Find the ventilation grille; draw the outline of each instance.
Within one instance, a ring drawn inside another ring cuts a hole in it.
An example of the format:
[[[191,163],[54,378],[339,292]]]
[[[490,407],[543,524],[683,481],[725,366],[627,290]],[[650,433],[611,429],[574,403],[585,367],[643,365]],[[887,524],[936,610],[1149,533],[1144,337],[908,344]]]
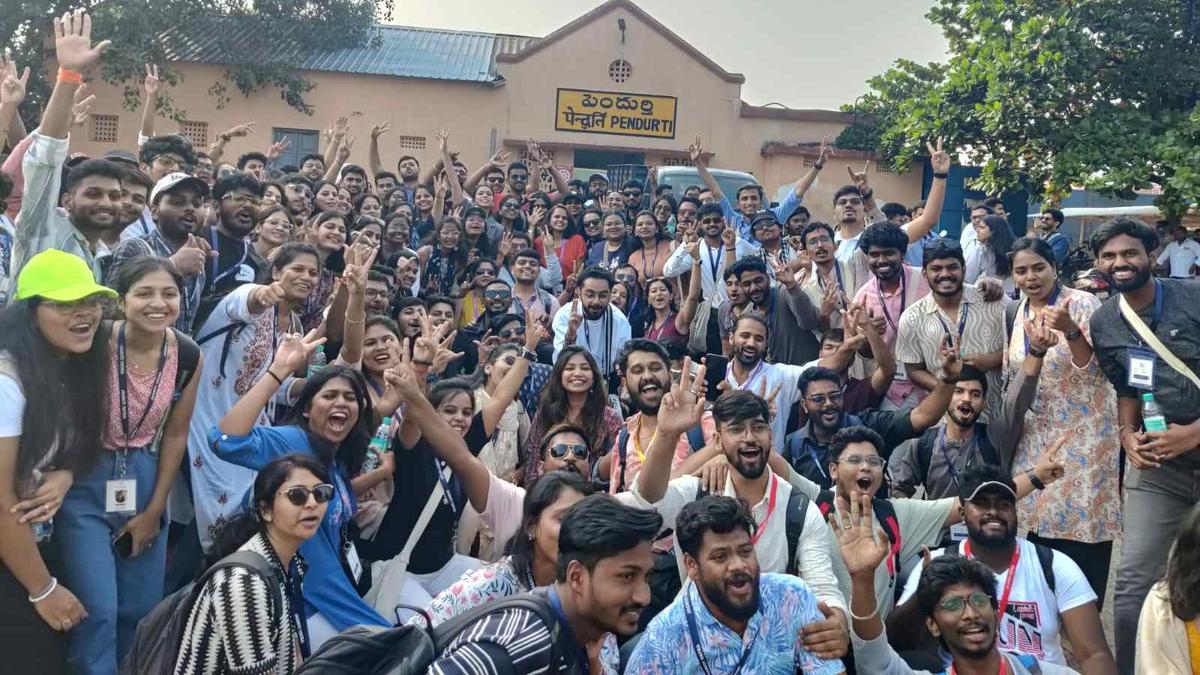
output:
[[[632,67],[630,63],[623,59],[617,59],[610,64],[609,69],[609,76],[615,83],[623,83],[628,80],[632,73]]]
[[[113,143],[117,142],[118,136],[118,116],[114,115],[109,115],[93,114],[91,117],[92,124],[91,139],[94,142]]]
[[[200,148],[205,148],[208,144],[208,123],[200,121],[182,121],[180,128],[180,132],[184,137],[188,138],[195,147]]]
[[[400,148],[407,149],[422,150],[426,148],[426,137],[422,136],[409,136],[405,135],[399,137]]]

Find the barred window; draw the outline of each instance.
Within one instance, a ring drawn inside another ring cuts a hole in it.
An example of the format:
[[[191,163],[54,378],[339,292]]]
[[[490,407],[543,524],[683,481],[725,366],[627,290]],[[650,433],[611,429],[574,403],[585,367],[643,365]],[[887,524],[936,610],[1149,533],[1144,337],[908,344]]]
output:
[[[91,114],[91,121],[92,125],[91,132],[91,140],[94,142],[113,143],[117,142],[118,136],[118,115],[113,115]]]
[[[194,146],[201,149],[207,147],[208,143],[208,123],[201,121],[181,121],[180,134],[189,139]]]
[[[421,150],[426,148],[426,138],[423,136],[416,136],[402,135],[399,139],[401,148],[406,149],[410,149]]]

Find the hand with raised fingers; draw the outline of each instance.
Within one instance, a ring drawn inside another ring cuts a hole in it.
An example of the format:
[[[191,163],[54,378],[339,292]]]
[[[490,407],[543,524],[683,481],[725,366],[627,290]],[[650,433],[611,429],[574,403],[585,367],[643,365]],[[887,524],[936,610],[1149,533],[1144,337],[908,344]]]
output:
[[[285,334],[280,340],[270,370],[281,378],[286,374],[297,372],[306,367],[317,347],[326,343],[326,337],[319,337],[318,329],[315,329],[302,336],[296,333]]]
[[[831,512],[827,517],[830,525],[836,534],[845,567],[850,575],[873,575],[875,570],[887,557],[889,550],[889,540],[882,528],[876,528],[872,517],[873,513],[871,497],[868,493],[853,490],[848,501],[850,508],[839,513]]]
[[[255,132],[254,125],[255,127],[256,122],[250,122],[248,123],[240,124],[225,132],[223,135],[233,138],[245,137]]]
[[[946,335],[943,339],[940,352],[943,378],[952,379],[957,379],[961,374],[963,363],[959,350],[959,345],[950,335]]]
[[[1032,470],[1033,474],[1037,476],[1043,484],[1048,485],[1063,477],[1066,469],[1060,460],[1060,452],[1068,437],[1069,433],[1063,433],[1056,440],[1039,458]]]
[[[697,134],[693,143],[689,145],[687,149],[690,158],[693,163],[698,163],[703,161],[703,148],[700,135]]]
[[[701,365],[693,376],[691,357],[685,357],[681,369],[681,374],[678,384],[673,385],[668,393],[663,395],[660,407],[658,432],[670,436],[677,436],[698,425],[704,412],[706,367]]]
[[[333,139],[339,142],[349,133],[349,121],[348,117],[343,115],[337,118],[333,126]]]
[[[500,147],[489,159],[489,165],[493,167],[500,167],[506,165],[511,154],[506,148]]]
[[[1070,311],[1071,310],[1072,298],[1066,298],[1063,302],[1053,305],[1048,305],[1042,309],[1041,313],[1047,327],[1052,328],[1065,334],[1081,330],[1081,328],[1073,318]]]
[[[721,240],[726,249],[733,250],[735,249],[737,241],[737,233],[733,228],[728,225],[721,231]]]
[[[929,152],[931,165],[934,174],[947,174],[951,166],[951,156],[943,150],[944,137],[939,137],[936,143],[936,147],[932,144],[926,141],[927,151]]]
[[[60,68],[78,73],[84,73],[99,62],[104,52],[111,44],[111,40],[105,40],[93,45],[91,40],[92,24],[92,17],[84,9],[76,9],[54,19],[54,35],[56,59]]]
[[[815,163],[818,167],[822,167],[829,157],[833,155],[833,136],[827,134],[822,139],[817,159]]]
[[[373,125],[370,131],[370,138],[375,139],[391,130],[388,122],[383,122],[379,124]]]
[[[96,99],[96,95],[87,95],[88,84],[82,84],[76,90],[73,99],[73,103],[71,113],[71,120],[72,126],[78,127],[83,125],[87,120],[92,106]]]
[[[145,64],[145,75],[143,83],[147,96],[153,96],[157,94],[161,86],[161,82],[157,65]]]
[[[1029,350],[1043,354],[1060,342],[1057,335],[1046,322],[1044,313],[1029,319],[1023,320],[1026,337],[1029,341]]]
[[[848,165],[847,170],[850,180],[858,189],[860,193],[865,198],[870,192],[868,176],[871,161],[868,159],[862,172],[856,172]]]
[[[266,153],[267,158],[269,163],[274,161],[281,157],[286,150],[290,145],[290,138],[284,136],[282,139],[271,144]]]
[[[22,102],[26,95],[28,81],[30,74],[30,69],[27,65],[19,76],[15,59],[6,59],[0,53],[0,105],[5,104],[16,106]]]
[[[355,140],[355,138],[351,136],[346,136],[343,142],[339,145],[337,153],[338,161],[344,162],[349,159]]]

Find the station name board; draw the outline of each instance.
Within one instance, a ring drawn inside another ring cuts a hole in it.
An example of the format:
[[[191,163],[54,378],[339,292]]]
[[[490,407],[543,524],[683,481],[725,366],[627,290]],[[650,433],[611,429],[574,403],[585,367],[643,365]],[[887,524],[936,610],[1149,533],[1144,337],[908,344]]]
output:
[[[557,94],[555,130],[565,131],[669,139],[675,139],[677,97],[559,88]]]

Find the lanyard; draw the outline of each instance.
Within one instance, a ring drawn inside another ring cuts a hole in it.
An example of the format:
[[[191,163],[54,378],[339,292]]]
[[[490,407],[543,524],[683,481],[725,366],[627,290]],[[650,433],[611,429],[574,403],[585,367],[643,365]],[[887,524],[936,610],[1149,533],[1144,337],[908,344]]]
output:
[[[646,338],[652,340],[660,340],[668,325],[674,321],[676,314],[672,313],[669,313],[667,318],[659,326],[654,326],[652,319],[650,329],[646,333]]]
[[[303,595],[299,579],[298,566],[296,574],[288,573],[285,577],[285,585],[287,589],[292,621],[303,659],[308,659],[311,655],[310,638],[305,615]],[[295,561],[291,565],[296,566]]]
[[[1007,675],[1007,659],[1002,652],[1000,655],[1000,665],[998,675]],[[952,664],[947,675],[956,675],[956,672]]]
[[[572,627],[564,612],[554,584],[551,584],[547,596],[550,604],[557,617],[561,629],[564,634],[565,641],[573,647],[575,652],[574,659],[581,675],[590,675],[590,664],[586,649],[579,644]],[[551,665],[556,668],[556,664]]]
[[[640,461],[644,462],[645,458],[645,455],[640,443],[640,437],[642,422],[642,416],[638,417],[637,427],[634,434],[634,449]],[[652,446],[657,436],[657,429],[656,429],[648,445]]]
[[[766,362],[760,360],[757,366],[751,372],[743,384],[738,385],[732,375],[732,363],[727,364],[727,372],[726,379],[730,381],[735,390],[744,390],[748,389],[755,379],[765,367]]]
[[[700,667],[706,675],[713,675],[707,659],[701,646],[700,636],[697,627],[690,594],[685,593],[685,612],[692,646]],[[729,675],[738,675],[748,660],[756,643],[759,632],[755,632],[750,643],[743,652],[741,658]]]
[[[898,332],[898,320],[903,313],[906,305],[907,295],[907,270],[901,265],[900,286],[900,308],[895,320],[892,318],[885,299],[878,279],[876,279],[876,288],[878,300],[885,317],[887,324],[891,326],[894,333]],[[840,268],[839,271],[839,283],[841,283],[840,278]]]
[[[1061,291],[1061,287],[1057,282],[1047,299],[1047,306],[1054,306],[1058,299]],[[1027,297],[1022,304],[1022,310],[1023,318],[1028,320],[1030,311]],[[1028,335],[1024,333],[1024,338],[1025,352],[1028,353],[1031,347]]]
[[[839,290],[844,294],[845,292],[845,287],[840,263],[835,259],[833,262],[833,266],[835,273]],[[818,287],[823,291],[825,287],[825,279],[820,275],[819,270],[814,263],[815,274],[818,283]]]
[[[131,432],[130,427],[126,344],[125,333],[126,324],[122,323],[118,333],[117,343],[119,412],[121,417],[124,450],[127,456],[131,436],[135,435],[140,430],[148,415],[156,399],[167,355],[167,348],[168,338],[165,332],[160,352],[159,362],[145,407],[136,425]],[[122,459],[122,466],[121,475],[125,474]]]
[[[959,483],[958,471],[953,460],[949,455],[947,449],[945,429],[943,425],[939,430],[937,443],[947,467],[947,469],[956,488]],[[971,440],[964,453],[967,457],[967,461],[969,464],[971,454],[976,448],[978,444],[978,433],[972,435]]]
[[[1007,573],[1007,577],[1004,586],[1000,600],[998,614],[997,622],[1003,620],[1014,580],[1020,556],[1020,543],[1015,541],[1013,553]],[[970,540],[963,541],[963,547],[962,551],[965,557],[969,559],[973,558],[971,553]]]
[[[455,519],[457,519],[458,513],[458,509],[453,498],[452,487],[445,474],[446,466],[440,459],[435,457],[434,462],[435,471],[443,491],[443,503],[449,506]]]
[[[770,493],[767,513],[762,522],[758,524],[751,538],[751,543],[756,545],[764,532],[775,510],[778,485],[778,479],[773,473],[771,476]]]
[[[723,242],[717,247],[715,255],[711,246],[706,241],[705,246],[709,253],[710,260],[709,264],[711,271],[713,282],[719,289],[718,281],[720,262],[722,258],[724,246]]]
[[[218,240],[218,235],[215,228],[209,229],[209,237],[211,248],[216,254],[212,259],[213,272],[209,275],[212,277],[212,286],[215,287],[221,281],[231,275],[235,274],[242,264],[246,262],[249,252],[249,246],[244,239],[242,242],[242,254],[240,260],[234,265],[222,272],[218,273],[220,262],[220,252]]]
[[[646,250],[643,244],[642,254],[643,253],[641,268],[642,268],[642,277],[643,283],[651,277],[646,267]],[[656,239],[653,259],[650,265],[650,271],[655,271],[657,264],[657,260],[659,253],[659,243]]]
[[[610,306],[606,311],[604,318],[600,320],[606,335],[606,341],[604,345],[604,359],[601,365],[602,372],[607,376],[611,367],[610,359],[611,355],[613,326],[612,315],[612,310]],[[592,347],[590,335],[590,320],[584,319],[583,324],[585,335],[585,342],[589,352],[596,356],[599,350],[592,351]]]
[[[801,440],[812,462],[824,480],[828,482],[830,479],[827,469],[823,466],[810,438],[806,438]],[[811,419],[809,422],[811,433]]]
[[[955,344],[953,345],[961,350],[961,344],[969,309],[969,304],[961,302],[959,312],[959,319],[957,329],[957,335],[952,335],[949,326],[942,317],[940,313],[935,314],[943,328],[947,337],[954,338]]]

